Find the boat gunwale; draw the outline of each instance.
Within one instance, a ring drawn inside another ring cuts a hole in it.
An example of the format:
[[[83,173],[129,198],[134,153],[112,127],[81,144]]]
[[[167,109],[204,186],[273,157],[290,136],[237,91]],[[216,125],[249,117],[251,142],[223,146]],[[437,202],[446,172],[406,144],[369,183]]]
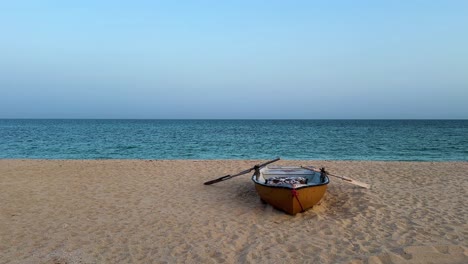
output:
[[[330,182],[328,175],[325,172],[326,181],[322,183],[310,185],[301,186],[294,188],[294,186],[275,185],[272,185],[261,183],[255,180],[255,172],[252,176],[251,180],[256,184],[267,187],[276,188],[280,188],[294,190],[292,189],[296,190],[313,187],[323,186],[324,185],[328,185]]]

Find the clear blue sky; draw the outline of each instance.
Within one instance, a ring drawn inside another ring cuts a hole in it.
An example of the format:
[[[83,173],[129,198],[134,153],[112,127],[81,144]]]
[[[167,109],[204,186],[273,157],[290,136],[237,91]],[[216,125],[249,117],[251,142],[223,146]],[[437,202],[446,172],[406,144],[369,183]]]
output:
[[[1,1],[0,6],[0,118],[306,118],[468,118],[468,1],[253,1],[72,1]]]

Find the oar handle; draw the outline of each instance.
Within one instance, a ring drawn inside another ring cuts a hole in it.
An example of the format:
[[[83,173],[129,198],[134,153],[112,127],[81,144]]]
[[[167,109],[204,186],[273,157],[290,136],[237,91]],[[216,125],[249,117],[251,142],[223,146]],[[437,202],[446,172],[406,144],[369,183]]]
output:
[[[370,188],[370,186],[369,184],[357,181],[350,178],[344,177],[346,176],[342,176],[326,173],[328,172],[324,172],[329,176],[332,176],[348,182],[355,185],[368,189]],[[303,166],[301,166],[302,168],[316,172],[323,172],[315,169]]]

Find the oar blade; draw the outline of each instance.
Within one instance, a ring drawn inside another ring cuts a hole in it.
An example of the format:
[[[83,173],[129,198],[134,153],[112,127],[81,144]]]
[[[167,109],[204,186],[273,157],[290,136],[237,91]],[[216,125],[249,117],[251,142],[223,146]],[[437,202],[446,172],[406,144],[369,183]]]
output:
[[[219,178],[205,182],[204,185],[209,185],[219,182],[229,179],[233,176],[230,175],[225,175],[227,176],[223,176]]]
[[[334,175],[332,174],[328,174],[328,175],[336,177],[341,179],[351,184],[362,187],[368,189],[370,188],[370,185],[366,183],[355,180],[345,176]]]
[[[338,175],[328,174],[330,176],[336,177],[348,182],[348,183],[362,187],[368,189],[370,188],[370,185],[366,183],[355,180],[346,176],[342,176]]]
[[[368,189],[370,188],[370,185],[366,183],[360,182],[352,179],[348,179],[350,180],[349,182],[355,185]]]
[[[227,175],[214,180],[208,181],[203,184],[205,185],[209,185],[222,181],[230,179],[234,177],[240,176],[248,173],[252,171],[253,170],[257,170],[267,165],[277,161],[281,159],[279,157],[273,160],[269,161],[259,165],[255,165],[255,166],[251,168],[238,173],[233,175]]]
[[[243,171],[237,174],[231,175],[222,176],[222,177],[209,181],[204,183],[204,185],[209,185],[226,180],[231,179],[231,178],[246,174],[247,173],[248,173],[253,170],[252,169],[248,169],[248,170]]]

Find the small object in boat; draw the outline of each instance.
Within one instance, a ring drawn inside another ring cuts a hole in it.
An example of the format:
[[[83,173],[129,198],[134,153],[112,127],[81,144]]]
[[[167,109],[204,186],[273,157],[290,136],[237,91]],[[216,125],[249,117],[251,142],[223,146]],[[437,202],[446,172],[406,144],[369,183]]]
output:
[[[266,184],[275,185],[292,185],[303,184],[307,184],[307,179],[303,177],[274,177],[266,179]]]

